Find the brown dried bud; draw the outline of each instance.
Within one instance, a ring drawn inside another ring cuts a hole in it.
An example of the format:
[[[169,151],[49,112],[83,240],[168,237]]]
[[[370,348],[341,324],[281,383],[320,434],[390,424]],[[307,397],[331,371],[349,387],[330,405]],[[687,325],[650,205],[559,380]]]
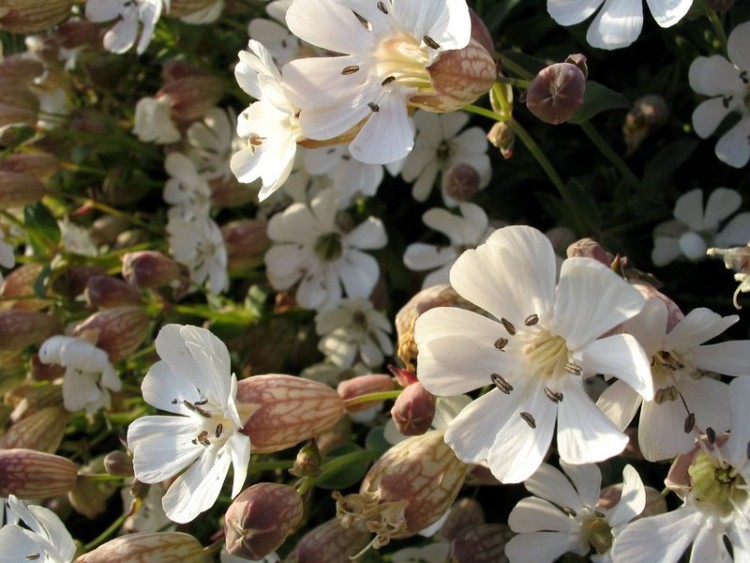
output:
[[[343,401],[336,391],[323,384],[302,378],[278,374],[270,374],[249,377],[238,382],[237,400],[241,417],[249,415],[242,431],[251,438],[254,453],[268,453],[280,451],[310,438],[335,424],[344,413]]]
[[[0,449],[0,497],[7,497],[11,494],[23,499],[38,499],[51,497],[67,493],[75,486],[77,480],[78,468],[76,464],[63,457],[34,450],[33,449]]]
[[[227,551],[232,555],[253,560],[261,559],[278,548],[295,529],[302,519],[304,508],[302,498],[293,487],[282,484],[264,482],[256,484],[246,489],[236,497],[225,514],[225,534]]]
[[[73,0],[7,0],[3,4],[2,16],[0,16],[0,28],[15,33],[21,33],[25,34],[38,32],[50,28],[66,19],[70,16]]]
[[[226,224],[221,229],[225,241],[228,261],[228,269],[236,271],[251,269],[263,263],[264,254],[270,248],[271,242],[267,235],[267,221],[263,219],[244,219]]]
[[[120,451],[112,451],[105,456],[103,462],[105,471],[112,475],[126,477],[132,477],[134,474],[132,458],[126,452]]]
[[[92,306],[98,308],[108,308],[126,305],[137,305],[141,303],[140,295],[133,287],[120,279],[109,276],[92,276],[88,281],[84,296],[87,302]]]
[[[11,309],[38,310],[50,305],[53,301],[51,300],[39,299],[35,297],[34,285],[38,278],[42,273],[44,265],[40,263],[29,263],[18,266],[4,278],[2,285],[0,285],[0,309]]]
[[[629,154],[635,151],[647,137],[660,128],[666,123],[670,112],[666,100],[660,95],[650,94],[637,99],[626,116],[622,129],[624,140]]]
[[[447,518],[438,532],[439,536],[451,541],[464,531],[475,527],[484,523],[485,521],[483,510],[481,504],[472,498],[467,497],[459,500],[451,508]]]
[[[44,196],[46,192],[45,186],[35,177],[29,174],[4,171],[0,171],[0,207],[4,209],[20,207],[40,201]],[[0,101],[0,127],[2,127],[2,104]]]
[[[477,170],[472,166],[468,164],[461,163],[452,166],[442,175],[442,188],[447,195],[460,202],[465,202],[471,200],[478,191],[480,183],[480,176]]]
[[[0,160],[0,171],[13,172],[20,174],[28,174],[42,181],[48,180],[59,168],[57,159],[53,156],[47,153],[40,153],[26,153],[9,155]]]
[[[515,132],[512,127],[505,121],[500,121],[495,123],[494,123],[487,135],[488,141],[494,146],[499,149],[502,156],[506,160],[512,157],[515,143]]]
[[[292,552],[284,559],[284,563],[351,563],[351,558],[367,546],[370,540],[370,533],[356,528],[343,528],[338,519],[334,518],[314,528],[305,534]]]
[[[366,395],[379,392],[392,391],[395,387],[393,378],[384,374],[369,374],[354,377],[348,380],[341,382],[337,387],[337,392],[345,402]],[[376,400],[355,404],[350,406],[346,406],[346,412],[350,414],[367,410],[371,408],[382,404],[383,400]]]
[[[181,61],[168,61],[164,66],[162,72],[164,84],[161,90],[156,95],[157,99],[166,99],[170,105],[172,118],[177,121],[193,121],[201,117],[209,109],[215,106],[224,93],[223,81],[218,77],[204,70]]]
[[[168,285],[178,278],[180,272],[178,264],[158,251],[142,251],[125,254],[122,258],[122,276],[130,284],[142,289],[163,287]]]
[[[54,453],[59,448],[70,414],[60,405],[42,408],[22,418],[13,424],[0,439],[0,449],[21,448],[26,448],[50,453]]]
[[[508,559],[505,555],[505,545],[514,536],[509,527],[503,524],[482,524],[465,530],[455,538],[451,544],[449,559],[452,563],[507,563]]]
[[[526,93],[526,106],[535,116],[546,123],[557,124],[567,121],[583,105],[586,80],[584,73],[577,65],[569,63],[556,63],[541,70],[532,81]]]
[[[76,563],[141,563],[164,562],[195,563],[207,563],[213,559],[203,551],[203,547],[195,537],[181,532],[159,532],[157,533],[136,533],[125,535],[109,541],[94,550],[83,555],[76,559]]]
[[[97,312],[78,324],[73,331],[73,336],[95,340],[96,346],[107,353],[111,362],[117,362],[130,356],[140,345],[149,333],[149,318],[145,310],[137,306],[120,306]]]
[[[585,238],[574,242],[568,246],[566,253],[568,257],[584,257],[594,259],[608,267],[610,267],[614,259],[611,254],[606,251],[598,242],[590,238]]]
[[[54,333],[60,330],[60,324],[56,317],[41,312],[17,309],[0,311],[0,351],[20,351],[33,344],[39,344]]]
[[[435,397],[425,389],[419,381],[405,388],[397,398],[391,411],[391,415],[398,430],[401,434],[412,436],[424,434],[430,428],[435,412]]]
[[[386,451],[370,469],[362,482],[359,493],[344,496],[335,491],[334,496],[337,502],[337,515],[344,527],[354,526],[377,534],[371,545],[376,549],[389,543],[391,539],[410,537],[438,520],[448,509],[455,499],[463,484],[467,466],[457,458],[450,447],[443,441],[444,431],[436,430],[404,440]]]

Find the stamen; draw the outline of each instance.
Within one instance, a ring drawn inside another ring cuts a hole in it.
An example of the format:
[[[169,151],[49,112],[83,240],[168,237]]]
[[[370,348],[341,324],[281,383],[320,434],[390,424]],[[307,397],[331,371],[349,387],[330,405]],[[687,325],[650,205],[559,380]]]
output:
[[[553,391],[547,387],[544,387],[544,392],[547,398],[553,402],[558,403],[563,400],[563,395],[561,392],[557,392]]]
[[[513,390],[513,386],[504,379],[503,377],[496,373],[492,373],[490,377],[493,384],[500,390],[507,395]]]
[[[199,434],[197,438],[198,442],[199,442],[204,446],[208,446],[212,443],[208,440],[208,432],[204,430],[199,433]]]
[[[215,433],[216,438],[220,438],[222,434],[223,430],[223,424],[219,424],[216,426]]]
[[[342,75],[350,75],[357,72],[360,68],[358,65],[351,65],[344,67],[341,72]]]
[[[195,402],[194,405],[199,406],[200,406],[204,405],[208,403],[208,399],[203,399],[203,400]]]
[[[695,425],[695,414],[691,411],[686,418],[684,424],[684,432],[687,433],[691,433]]]
[[[567,515],[570,517],[574,518],[578,515],[577,514],[572,508],[565,506],[566,507],[562,507],[562,511]]]
[[[353,13],[359,22],[363,27],[369,31],[373,30],[372,29],[372,24],[365,18],[356,12],[353,12]]]
[[[374,102],[370,102],[367,104],[370,109],[371,109],[372,112],[378,112],[380,111],[380,107],[376,104]]]
[[[388,15],[388,11],[386,7],[382,1],[378,1],[376,5],[378,9],[379,10],[384,14]]]
[[[602,512],[598,510],[594,510],[594,515],[599,518],[604,518],[605,516],[606,515]]]
[[[396,77],[391,75],[392,76],[387,76],[381,83],[382,87],[383,86],[387,85],[396,80]]]
[[[207,400],[200,403],[193,404],[186,400],[184,400],[183,403],[185,407],[197,413],[206,418],[211,418],[211,414],[206,411],[198,406],[198,404],[206,404]]]
[[[424,43],[429,47],[433,49],[439,49],[440,45],[433,39],[427,35],[426,34],[423,38]]]
[[[41,554],[39,553],[34,553],[26,556],[26,560],[32,561],[33,560],[37,560],[41,558]]]
[[[716,434],[712,427],[707,427],[706,430],[706,435],[708,440],[710,444],[715,444],[716,440]]]
[[[508,339],[502,337],[497,339],[494,343],[494,347],[499,350],[503,350],[504,348],[508,343]]]
[[[533,429],[537,428],[536,427],[536,423],[534,418],[532,414],[527,412],[521,412],[520,415],[523,420]]]
[[[533,315],[529,315],[524,321],[525,326],[531,326],[536,325],[539,321],[539,316],[536,314],[531,314]]]
[[[500,319],[501,323],[504,327],[506,330],[511,336],[516,334],[516,329],[514,325],[509,321],[503,317],[503,318]]]
[[[577,376],[581,376],[583,372],[583,370],[581,366],[579,366],[573,362],[568,362],[565,366],[565,370],[573,375]]]

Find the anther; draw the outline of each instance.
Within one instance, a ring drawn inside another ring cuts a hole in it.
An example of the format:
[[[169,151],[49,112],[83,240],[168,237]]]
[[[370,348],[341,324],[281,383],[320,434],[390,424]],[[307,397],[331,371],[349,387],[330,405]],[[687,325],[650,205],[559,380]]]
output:
[[[505,318],[504,317],[500,319],[502,325],[503,325],[506,330],[511,336],[516,334],[516,329],[514,325],[509,321]]]
[[[536,423],[534,418],[532,414],[527,412],[521,412],[520,415],[523,420],[533,429],[537,428],[536,427]]]
[[[223,424],[218,424],[215,429],[215,434],[216,438],[220,438],[221,434],[222,436],[223,428]]]
[[[695,425],[695,414],[691,412],[687,416],[684,423],[684,432],[687,433],[693,432],[692,431]]]
[[[345,67],[344,67],[341,72],[342,75],[350,75],[357,72],[358,71],[360,67],[357,65],[350,65]]]
[[[566,507],[562,507],[562,511],[567,515],[570,517],[574,518],[578,515],[577,514],[572,508],[565,506]]]
[[[499,350],[503,350],[504,348],[508,343],[508,339],[504,338],[498,338],[494,343],[494,347]]]
[[[34,553],[26,556],[26,560],[31,561],[35,560],[39,560],[41,558],[41,554],[39,553]]]
[[[208,403],[208,399],[203,399],[203,400],[195,402],[194,405],[199,406],[200,406],[204,405]]]
[[[714,444],[716,440],[716,434],[712,427],[707,427],[706,430],[706,434],[708,441],[710,444]]]
[[[746,447],[746,457],[750,458],[750,441],[749,441]]]
[[[539,316],[536,314],[531,314],[533,315],[529,315],[524,321],[525,326],[531,326],[536,325],[539,321]]]
[[[388,76],[381,82],[381,86],[383,86],[387,85],[396,80],[396,77],[391,75],[392,76]]]
[[[511,391],[513,391],[513,386],[504,379],[503,377],[496,373],[492,373],[490,377],[493,384],[501,391],[506,394],[510,394]]]
[[[563,400],[563,395],[561,392],[557,392],[553,391],[547,387],[544,387],[544,392],[547,398],[553,402],[558,403]]]
[[[382,1],[378,1],[376,5],[378,9],[379,10],[384,14],[388,15],[388,11],[386,7]]]
[[[426,35],[423,38],[424,43],[429,47],[433,49],[439,49],[440,45],[433,39]]]
[[[370,102],[367,104],[370,109],[371,109],[372,112],[378,112],[380,111],[380,107],[376,104],[374,102]]]
[[[197,440],[204,446],[208,446],[211,444],[208,438],[208,432],[204,430],[198,435]]]
[[[364,28],[368,30],[372,30],[372,26],[370,22],[365,18],[359,14],[355,12],[353,12],[353,13],[359,22]]]
[[[599,518],[604,518],[605,516],[606,515],[602,512],[598,510],[595,510],[594,513],[595,516]]]
[[[582,367],[577,365],[573,362],[568,362],[565,366],[565,370],[573,375],[579,376],[582,375],[583,371]]]

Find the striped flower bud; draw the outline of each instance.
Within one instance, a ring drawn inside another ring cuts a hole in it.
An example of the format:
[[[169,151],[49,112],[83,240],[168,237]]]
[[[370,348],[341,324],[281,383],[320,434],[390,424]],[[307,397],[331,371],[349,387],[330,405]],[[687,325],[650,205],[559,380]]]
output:
[[[239,381],[237,395],[238,408],[241,417],[249,415],[244,426],[244,432],[251,438],[253,453],[268,453],[283,450],[310,438],[335,424],[344,413],[343,401],[336,391],[323,384],[303,378],[277,374],[253,376]]]
[[[295,529],[300,522],[304,512],[302,498],[292,486],[274,483],[258,483],[246,489],[235,498],[225,514],[225,527],[226,549],[231,555],[253,560],[261,559],[278,548]]]
[[[198,563],[207,563],[213,559],[203,551],[203,547],[195,537],[181,532],[160,532],[158,533],[136,533],[125,535],[109,541],[94,550],[83,555],[76,559],[76,563],[140,563],[163,562]]]
[[[505,563],[509,560],[505,555],[505,546],[514,534],[505,524],[481,524],[470,528],[466,529],[453,540],[450,547],[449,560],[453,563]]]
[[[127,453],[117,450],[119,451],[112,451],[105,456],[103,462],[105,471],[111,475],[126,477],[132,477],[134,474],[132,458]]]
[[[140,345],[148,334],[149,324],[149,317],[143,309],[137,306],[120,306],[100,311],[90,316],[75,327],[73,335],[78,337],[91,336],[95,338],[97,347],[107,352],[109,359],[113,363],[124,359],[131,355]]]
[[[494,123],[487,135],[488,141],[500,151],[502,157],[507,160],[512,157],[515,143],[515,132],[512,126],[505,121],[501,121]]]
[[[51,154],[39,152],[40,153],[30,153],[12,154],[0,159],[0,171],[13,172],[21,174],[28,174],[42,181],[49,179],[59,168],[57,159]]]
[[[33,344],[39,344],[52,334],[60,329],[59,322],[56,317],[41,312],[16,309],[0,311],[0,351],[20,351]]]
[[[170,0],[168,16],[175,18],[182,18],[200,10],[204,9],[213,4],[216,3],[216,0]]]
[[[410,537],[437,521],[448,509],[455,499],[463,484],[467,466],[458,459],[443,439],[444,431],[436,430],[423,435],[409,438],[390,448],[370,469],[361,484],[359,493],[344,496],[335,491],[334,496],[337,502],[337,514],[344,527],[354,526],[377,534],[371,547],[378,548],[389,543],[391,539]]]
[[[429,429],[435,414],[435,397],[424,388],[419,381],[405,388],[397,398],[391,411],[391,415],[399,433],[409,436],[423,435]]]
[[[140,295],[131,285],[117,278],[109,276],[92,276],[88,281],[84,295],[87,302],[92,306],[96,308],[109,308],[126,305],[137,305],[141,303]]]
[[[262,264],[265,252],[270,248],[271,244],[267,234],[267,221],[263,219],[244,219],[226,224],[221,229],[226,245],[229,270],[237,271],[250,269]],[[246,192],[247,187],[243,186]]]
[[[176,262],[157,251],[141,251],[125,254],[122,258],[122,276],[130,284],[142,289],[163,287],[168,285],[178,278],[180,271]]]
[[[541,70],[532,81],[526,93],[526,105],[530,112],[543,121],[550,124],[559,124],[565,122],[574,115],[583,104],[586,80],[586,76],[579,65],[568,62],[552,64]]]
[[[338,384],[337,392],[345,402],[368,394],[380,392],[390,391],[395,388],[393,378],[384,374],[368,374],[354,377]],[[383,401],[369,401],[352,405],[346,407],[346,412],[350,414],[364,411],[376,406],[381,405]]]
[[[13,424],[0,438],[0,449],[25,448],[51,453],[57,451],[62,439],[70,415],[61,404],[57,406],[51,406],[42,408],[22,418]]]
[[[19,207],[40,201],[44,196],[46,191],[45,187],[40,180],[29,174],[4,171],[0,171],[0,205],[3,209]],[[4,122],[3,109],[3,103],[0,99],[0,127],[11,123]],[[35,114],[32,121],[36,122]],[[0,89],[2,89],[2,84],[0,84]]]
[[[465,530],[473,528],[485,523],[484,513],[481,504],[472,498],[468,497],[459,500],[452,506],[445,521],[438,532],[439,536],[451,541]]]
[[[353,527],[343,528],[339,520],[335,518],[314,528],[305,534],[291,553],[284,559],[284,563],[351,563],[351,558],[367,546],[370,541],[370,533]]]
[[[224,93],[223,81],[217,76],[200,68],[188,64],[182,61],[168,61],[162,68],[163,86],[157,94],[157,99],[167,101],[172,118],[177,121],[193,121],[204,115],[208,110],[216,105]]]
[[[30,449],[17,448],[0,450],[0,497],[7,497],[12,494],[21,499],[38,499],[56,496],[67,493],[76,485],[78,468],[75,463],[63,457]]]
[[[0,28],[15,33],[34,33],[50,28],[68,18],[71,14],[71,8],[74,0],[12,0],[3,4],[6,11],[0,17]]]

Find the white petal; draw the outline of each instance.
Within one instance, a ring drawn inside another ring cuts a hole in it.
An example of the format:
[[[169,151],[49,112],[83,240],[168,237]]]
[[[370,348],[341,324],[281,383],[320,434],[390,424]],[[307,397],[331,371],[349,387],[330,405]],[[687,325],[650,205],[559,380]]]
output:
[[[394,90],[378,98],[377,103],[378,111],[373,111],[359,132],[348,147],[353,157],[362,162],[370,164],[386,164],[398,161],[406,157],[414,145],[414,126],[408,115],[406,101],[399,91]]]
[[[623,381],[614,381],[599,397],[596,403],[597,407],[614,423],[616,427],[622,431],[630,424],[643,400],[643,398],[631,387]]]
[[[690,558],[690,563],[700,563],[704,562],[721,563],[731,563],[734,561],[724,544],[724,538],[720,528],[718,530],[713,526],[705,525],[699,529],[697,534],[694,540]]]
[[[630,0],[606,0],[604,5],[593,21],[587,32],[587,40],[590,45],[604,49],[615,49],[629,46],[635,41],[640,33],[643,22],[642,5],[640,1],[634,2]]]
[[[374,36],[358,20],[352,10],[341,4],[330,0],[307,0],[303,2],[293,2],[286,13],[286,22],[288,27],[293,34],[307,42],[332,52],[345,53],[366,52],[374,48]]]
[[[697,232],[703,230],[703,193],[701,189],[697,188],[688,192],[680,197],[677,201],[673,212],[676,219],[687,225],[690,230]]]
[[[703,228],[707,231],[714,231],[718,229],[719,223],[730,216],[739,209],[742,199],[739,193],[735,190],[720,187],[716,189],[711,193],[707,202],[703,222]]]
[[[734,217],[724,226],[720,232],[715,235],[714,241],[715,245],[724,248],[728,247],[745,245],[750,239],[750,213],[740,213]]]
[[[388,241],[383,223],[378,219],[374,217],[369,217],[343,237],[345,242],[355,248],[362,250],[377,249],[385,247]]]
[[[432,245],[421,243],[413,243],[407,247],[403,259],[406,266],[410,269],[416,271],[421,271],[430,270],[453,262],[457,259],[457,255],[452,247],[439,247]]]
[[[548,0],[547,5],[547,9],[551,17],[559,24],[565,26],[574,25],[583,21],[590,17],[597,9],[602,4],[604,0]]]
[[[650,362],[635,338],[628,334],[619,334],[596,340],[584,348],[581,355],[582,366],[586,373],[599,373],[609,376],[614,376],[628,384],[644,398],[650,401],[654,393]]]
[[[721,334],[740,319],[736,314],[724,317],[704,307],[691,310],[668,334],[666,341],[670,350],[683,351],[690,351],[707,341]]]
[[[750,69],[750,22],[745,22],[734,27],[728,39],[727,50],[731,61],[741,69],[746,71]]]
[[[513,531],[519,534],[525,534],[540,531],[557,531],[569,533],[576,531],[577,522],[562,511],[561,507],[576,510],[580,504],[580,499],[574,499],[577,504],[573,505],[565,503],[560,504],[547,501],[542,498],[531,497],[525,498],[518,502],[511,512],[508,518],[508,524]],[[569,489],[571,485],[560,475]],[[542,464],[540,470],[547,465]]]
[[[732,110],[732,108],[725,105],[725,100],[721,97],[714,97],[700,103],[693,112],[692,117],[692,123],[696,133],[700,137],[705,139],[712,135],[719,125]]]
[[[513,537],[506,546],[505,553],[511,563],[551,563],[557,560],[560,556],[569,551],[580,552],[581,548],[577,536],[572,534],[556,532],[533,532]]]
[[[583,509],[585,504],[578,492],[562,472],[548,464],[542,463],[536,472],[523,483],[526,489],[535,496],[553,503],[559,507],[569,508],[577,512]],[[544,530],[551,530],[566,531],[570,529],[570,525],[561,527],[552,528],[546,525],[535,525],[538,527],[526,527],[522,529],[512,526],[513,530],[520,533],[524,532]],[[599,488],[597,484],[595,500],[599,497]],[[556,516],[563,515],[558,508]],[[566,514],[565,519],[571,520]],[[513,519],[511,515],[509,522]],[[514,510],[518,508],[518,504]],[[531,526],[535,526],[532,522]]]
[[[612,528],[617,528],[631,521],[642,512],[645,507],[646,501],[646,492],[642,481],[637,471],[630,465],[626,465],[623,471],[623,483],[620,501],[608,512],[607,517],[608,522]],[[619,529],[615,534],[619,533]]]
[[[715,149],[716,154],[719,159],[729,165],[736,168],[743,168],[750,160],[750,117],[745,116],[738,123],[719,139]]]
[[[379,266],[377,261],[371,256],[357,250],[349,250],[336,264],[336,266],[347,296],[351,297],[356,296],[369,297],[379,277]]]
[[[240,493],[246,480],[250,460],[251,448],[251,443],[249,437],[243,434],[236,432],[227,440],[225,448],[228,448],[234,472],[231,496],[233,498]]]
[[[570,479],[584,504],[590,507],[596,505],[600,494],[602,477],[599,468],[594,464],[580,464],[574,465],[560,460],[561,467]]]
[[[750,365],[748,365],[748,358],[750,358],[750,341],[745,340],[741,341],[731,341],[710,345],[699,346],[691,353],[691,358],[695,366],[700,369],[731,376],[737,376],[750,375]]]
[[[694,435],[684,432],[685,421],[688,415],[680,399],[672,401],[664,401],[658,404],[654,401],[646,402],[642,406],[638,431],[638,443],[641,451],[646,459],[650,461],[657,461],[674,457],[689,450],[694,444]]]
[[[693,0],[646,0],[652,15],[656,21],[660,26],[665,28],[673,26],[683,18],[691,7]]]
[[[677,258],[682,254],[677,239],[672,237],[656,236],[654,242],[654,248],[651,255],[652,262],[657,266],[663,266]]]
[[[743,462],[747,462],[748,456],[747,448],[750,441],[750,409],[746,408],[750,400],[750,377],[745,376],[736,378],[730,385],[731,432],[730,437],[724,448],[725,456],[737,467],[741,467]]]
[[[192,443],[198,434],[199,424],[190,418],[167,416],[147,416],[138,419],[129,425],[127,434],[128,446],[133,453],[133,464],[136,477],[145,483],[156,483],[170,478],[200,458],[204,449],[201,445]]]

